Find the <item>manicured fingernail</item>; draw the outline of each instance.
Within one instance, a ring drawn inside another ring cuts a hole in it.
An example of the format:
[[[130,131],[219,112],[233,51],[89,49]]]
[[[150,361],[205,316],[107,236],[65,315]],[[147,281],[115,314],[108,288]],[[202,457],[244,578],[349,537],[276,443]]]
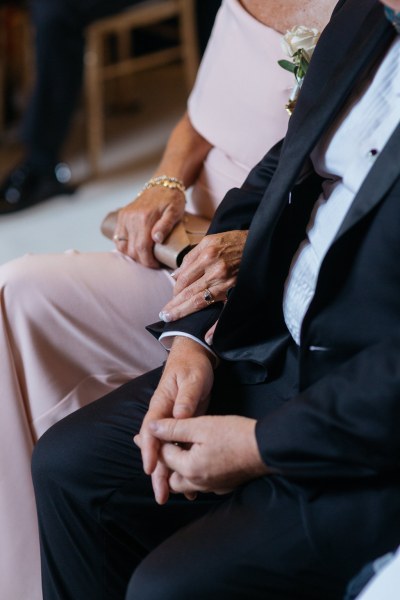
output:
[[[205,338],[206,343],[211,346],[213,342],[213,335],[210,335]]]
[[[170,313],[163,311],[162,310],[159,314],[159,319],[167,323],[171,321],[172,319]]]
[[[158,243],[162,243],[164,239],[164,237],[162,233],[160,232],[155,232],[153,236],[153,240]]]

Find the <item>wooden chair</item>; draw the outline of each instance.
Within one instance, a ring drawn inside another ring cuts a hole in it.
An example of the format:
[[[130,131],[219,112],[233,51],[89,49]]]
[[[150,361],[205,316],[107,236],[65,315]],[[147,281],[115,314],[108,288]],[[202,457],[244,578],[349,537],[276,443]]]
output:
[[[99,20],[88,27],[86,38],[85,65],[85,86],[87,109],[88,154],[92,172],[97,173],[99,169],[99,161],[104,139],[104,127],[105,83],[113,79],[173,62],[179,59],[183,61],[188,89],[192,87],[198,67],[198,50],[194,11],[194,0],[147,0],[116,15]],[[134,30],[162,23],[172,18],[177,19],[179,26],[179,40],[174,46],[133,57],[131,50],[131,35]],[[112,37],[116,39],[115,60],[107,62],[106,41]]]

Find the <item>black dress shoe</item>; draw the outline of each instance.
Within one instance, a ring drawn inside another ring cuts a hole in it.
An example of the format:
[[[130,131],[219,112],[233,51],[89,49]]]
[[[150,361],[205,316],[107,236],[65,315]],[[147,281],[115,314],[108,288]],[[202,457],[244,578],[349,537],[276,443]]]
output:
[[[60,195],[70,195],[74,193],[77,188],[67,183],[69,170],[67,166],[62,164],[58,165],[53,169],[46,172],[37,171],[29,162],[24,162],[12,170],[0,185],[0,215],[12,213],[29,207],[49,198]]]

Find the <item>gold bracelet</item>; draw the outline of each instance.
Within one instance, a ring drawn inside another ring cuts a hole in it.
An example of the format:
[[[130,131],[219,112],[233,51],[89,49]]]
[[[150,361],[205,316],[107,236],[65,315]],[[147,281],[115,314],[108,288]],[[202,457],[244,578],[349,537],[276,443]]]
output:
[[[161,175],[156,177],[151,178],[143,187],[141,191],[138,195],[141,195],[144,191],[153,187],[159,186],[164,187],[171,189],[177,189],[185,194],[186,189],[182,181],[176,177],[172,177],[165,175]]]

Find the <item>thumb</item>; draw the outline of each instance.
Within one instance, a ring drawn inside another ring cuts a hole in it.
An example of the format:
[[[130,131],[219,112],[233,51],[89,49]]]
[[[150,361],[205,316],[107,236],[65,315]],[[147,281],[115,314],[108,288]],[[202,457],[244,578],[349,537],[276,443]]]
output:
[[[159,419],[161,420],[156,420],[149,423],[149,427],[155,437],[166,442],[179,443],[190,443],[194,442],[194,431],[195,433],[194,419],[177,420],[175,419]]]
[[[152,229],[151,234],[152,240],[157,243],[163,243],[165,239],[169,234],[180,218],[176,210],[172,207],[168,207],[163,213],[159,220],[155,224]]]

